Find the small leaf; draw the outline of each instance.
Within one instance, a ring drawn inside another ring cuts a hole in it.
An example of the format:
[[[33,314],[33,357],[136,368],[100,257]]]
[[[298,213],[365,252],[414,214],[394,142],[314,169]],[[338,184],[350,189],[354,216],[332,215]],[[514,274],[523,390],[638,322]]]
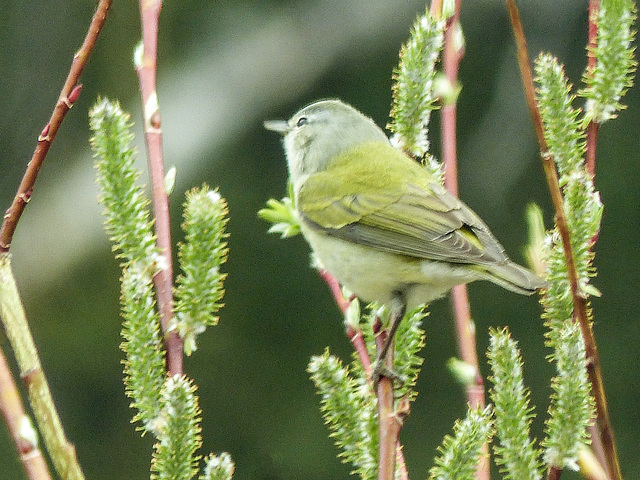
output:
[[[277,233],[281,234],[281,238],[288,238],[300,234],[300,226],[298,216],[295,210],[291,197],[285,197],[280,201],[273,199],[267,200],[267,207],[258,211],[258,216],[263,219],[273,224],[269,229],[269,233]]]
[[[165,173],[164,183],[164,187],[166,195],[171,195],[175,186],[175,182],[176,178],[177,170],[175,166],[173,166]]]

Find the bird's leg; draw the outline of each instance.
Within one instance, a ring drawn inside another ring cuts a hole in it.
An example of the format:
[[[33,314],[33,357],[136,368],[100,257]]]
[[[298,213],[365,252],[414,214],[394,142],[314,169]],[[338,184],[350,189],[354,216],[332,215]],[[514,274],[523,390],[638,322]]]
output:
[[[390,317],[391,325],[384,343],[377,355],[372,374],[374,385],[376,385],[382,376],[392,379],[397,379],[398,375],[392,370],[392,364],[388,366],[386,361],[391,349],[393,348],[395,334],[400,323],[404,317],[406,310],[406,302],[402,292],[395,292],[391,301],[391,310]]]
[[[402,294],[394,294],[391,304],[390,325],[389,329],[379,331],[376,340],[378,354],[372,373],[372,377],[377,398],[377,404],[379,427],[378,480],[393,480],[396,476],[396,458],[398,454],[398,439],[402,425],[394,400],[394,388],[393,381],[399,377],[393,372],[394,342],[394,336],[399,324],[404,316],[406,305]]]

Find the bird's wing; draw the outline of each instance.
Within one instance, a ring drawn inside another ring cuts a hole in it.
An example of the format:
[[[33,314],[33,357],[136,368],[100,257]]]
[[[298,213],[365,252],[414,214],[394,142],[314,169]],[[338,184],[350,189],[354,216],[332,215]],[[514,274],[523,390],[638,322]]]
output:
[[[453,263],[490,264],[507,260],[502,247],[479,217],[465,205],[439,185],[425,182],[420,178],[403,184],[390,186],[389,178],[380,174],[366,178],[359,177],[348,182],[336,171],[331,174],[323,172],[310,176],[301,188],[298,196],[299,208],[304,223],[312,229],[320,230],[329,235],[389,252],[423,259],[444,261]],[[345,195],[336,195],[335,192],[349,192]]]

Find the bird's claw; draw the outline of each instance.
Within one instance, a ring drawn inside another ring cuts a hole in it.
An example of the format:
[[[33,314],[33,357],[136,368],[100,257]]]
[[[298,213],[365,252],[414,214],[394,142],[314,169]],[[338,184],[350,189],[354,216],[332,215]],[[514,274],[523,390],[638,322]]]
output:
[[[394,370],[384,365],[384,360],[378,359],[373,363],[372,369],[372,380],[375,392],[377,389],[379,382],[382,377],[390,379],[393,382],[398,382],[403,385],[404,381],[404,378]]]

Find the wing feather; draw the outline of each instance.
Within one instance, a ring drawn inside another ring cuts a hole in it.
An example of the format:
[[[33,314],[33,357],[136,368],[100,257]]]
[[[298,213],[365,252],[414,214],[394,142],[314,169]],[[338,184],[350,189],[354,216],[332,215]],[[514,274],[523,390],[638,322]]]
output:
[[[345,185],[344,176],[334,171],[332,175],[322,172],[309,177],[301,189],[298,201],[303,204],[301,216],[306,225],[332,236],[393,253],[424,259],[460,263],[490,264],[507,260],[503,248],[478,216],[465,205],[439,185],[420,181],[420,175],[399,189],[396,183],[393,192],[384,178],[375,180],[377,184],[372,185],[372,178],[360,179]],[[343,196],[336,196],[333,192],[350,192]],[[360,181],[367,184],[359,186]]]

